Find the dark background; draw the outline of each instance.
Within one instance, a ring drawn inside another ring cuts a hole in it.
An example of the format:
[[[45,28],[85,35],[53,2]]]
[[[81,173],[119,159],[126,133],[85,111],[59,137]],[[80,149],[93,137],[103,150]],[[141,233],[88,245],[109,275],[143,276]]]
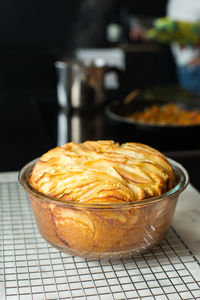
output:
[[[57,115],[58,109],[56,91],[56,77],[54,62],[60,58],[73,55],[73,51],[78,47],[107,47],[105,31],[107,23],[117,22],[123,25],[123,42],[129,43],[126,29],[128,16],[132,14],[153,17],[157,17],[165,15],[166,0],[146,0],[116,1],[112,0],[100,1],[96,0],[56,1],[50,1],[2,0],[0,4],[0,117],[1,138],[0,159],[0,171],[18,170],[27,162],[39,156],[50,148],[56,146],[57,132]],[[132,89],[147,82],[151,83],[176,82],[176,76],[169,48],[163,47],[159,55],[144,55],[138,51],[134,59],[129,52],[129,61],[127,73],[132,83],[128,88]],[[152,76],[152,69],[160,75]],[[149,67],[150,73],[146,72]]]
[[[3,0],[0,4],[0,75],[0,91],[17,90],[35,90],[54,88],[56,83],[55,79],[54,62],[59,56],[72,54],[75,47],[97,47],[106,45],[105,36],[105,31],[106,25],[110,22],[126,22],[126,17],[130,14],[141,14],[154,17],[165,15],[165,6],[166,0],[143,0],[119,1],[109,0],[105,1],[91,0],[81,0],[69,1],[59,0],[58,2],[50,0],[37,1],[13,0]]]

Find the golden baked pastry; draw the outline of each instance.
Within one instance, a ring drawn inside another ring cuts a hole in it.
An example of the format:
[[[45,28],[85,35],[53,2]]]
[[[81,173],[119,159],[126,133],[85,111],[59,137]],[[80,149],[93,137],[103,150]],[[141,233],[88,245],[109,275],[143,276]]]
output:
[[[29,184],[34,188],[34,192],[29,187],[29,196],[40,233],[50,243],[57,248],[73,255],[78,255],[86,257],[119,257],[140,252],[159,242],[165,235],[169,228],[176,204],[178,195],[172,195],[152,201],[141,201],[142,199],[160,195],[168,191],[174,187],[176,182],[174,171],[164,155],[149,146],[137,143],[127,143],[120,145],[111,141],[89,141],[79,144],[72,142],[53,149],[43,155],[33,168],[32,173],[29,179]],[[53,201],[45,195],[54,197]]]
[[[145,198],[161,195],[171,189],[175,183],[175,175],[172,168],[163,154],[156,150],[143,144],[137,143],[127,143],[120,145],[111,141],[87,141],[80,144],[72,142],[55,148],[44,154],[36,164],[33,170],[30,180],[30,184],[38,191],[44,194],[52,196],[62,201],[69,200],[85,203],[115,203],[139,201]]]

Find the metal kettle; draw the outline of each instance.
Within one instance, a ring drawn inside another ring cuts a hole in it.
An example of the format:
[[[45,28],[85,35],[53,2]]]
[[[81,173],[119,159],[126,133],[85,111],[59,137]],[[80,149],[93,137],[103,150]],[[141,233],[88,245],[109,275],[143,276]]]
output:
[[[55,64],[56,69],[58,78],[57,85],[57,89],[58,103],[61,108],[69,109],[72,108],[90,108],[94,106],[97,106],[104,102],[105,98],[104,77],[107,72],[113,71],[117,72],[116,68],[110,68],[105,65],[103,60],[99,59],[95,61],[81,61],[74,59],[67,59],[69,60],[57,61]]]

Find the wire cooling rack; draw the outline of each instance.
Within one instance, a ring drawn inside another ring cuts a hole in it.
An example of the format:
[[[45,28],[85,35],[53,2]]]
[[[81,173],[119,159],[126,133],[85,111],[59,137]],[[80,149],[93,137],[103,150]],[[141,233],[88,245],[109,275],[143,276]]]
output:
[[[200,299],[200,270],[198,262],[190,250],[184,243],[173,229],[171,228],[166,238],[156,247],[144,255],[123,259],[119,261],[103,260],[92,260],[75,257],[70,256],[57,250],[46,243],[40,235],[34,220],[28,198],[19,186],[17,182],[2,182],[0,185],[0,222],[1,242],[0,246],[1,250],[0,257],[0,300],[21,300],[78,299],[89,299],[93,300],[97,299],[106,300],[118,299],[122,300],[127,299],[170,299],[174,300],[179,299]]]

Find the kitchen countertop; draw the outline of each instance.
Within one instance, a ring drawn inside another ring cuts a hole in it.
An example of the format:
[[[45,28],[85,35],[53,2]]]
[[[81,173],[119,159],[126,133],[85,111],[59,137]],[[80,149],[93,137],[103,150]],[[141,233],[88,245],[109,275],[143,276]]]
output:
[[[200,193],[191,185],[181,194],[173,220],[172,226],[164,239],[156,246],[146,253],[117,261],[111,259],[107,260],[93,260],[69,255],[54,248],[47,244],[38,231],[32,212],[30,204],[23,189],[18,184],[18,172],[0,172],[0,185],[2,197],[0,203],[0,226],[1,230],[0,259],[0,300],[23,299],[29,300],[50,299],[89,299],[99,300],[132,299],[174,299],[200,299],[200,248],[199,231],[200,225],[199,208]]]
[[[180,197],[176,209],[172,224],[177,233],[178,233],[187,246],[188,246],[199,261],[200,263],[200,205],[200,193],[190,183],[189,185]]]
[[[189,184],[185,191],[181,195],[178,202],[172,224],[175,230],[187,246],[193,253],[200,263],[200,208],[199,210],[200,204],[200,194],[196,188]],[[0,172],[0,182],[14,182],[18,180],[18,172]]]

